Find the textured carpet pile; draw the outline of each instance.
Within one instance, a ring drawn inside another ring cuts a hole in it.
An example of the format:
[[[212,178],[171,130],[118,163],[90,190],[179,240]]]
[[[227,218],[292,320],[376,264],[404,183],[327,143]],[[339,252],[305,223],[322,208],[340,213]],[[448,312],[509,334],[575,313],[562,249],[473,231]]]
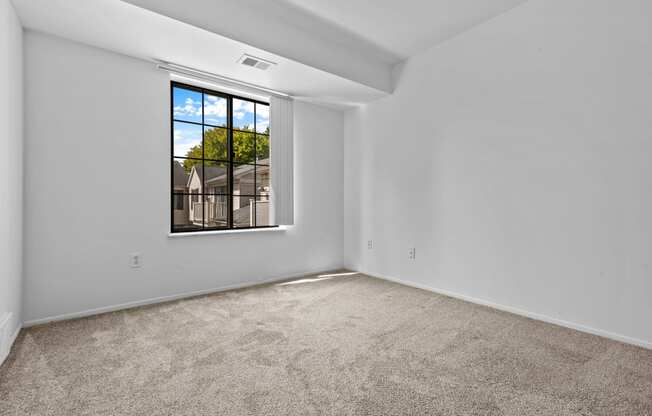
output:
[[[652,351],[535,321],[362,275],[333,277],[316,277],[288,283],[267,285],[29,328],[22,331],[7,361],[0,368],[0,415],[449,415],[652,415]]]

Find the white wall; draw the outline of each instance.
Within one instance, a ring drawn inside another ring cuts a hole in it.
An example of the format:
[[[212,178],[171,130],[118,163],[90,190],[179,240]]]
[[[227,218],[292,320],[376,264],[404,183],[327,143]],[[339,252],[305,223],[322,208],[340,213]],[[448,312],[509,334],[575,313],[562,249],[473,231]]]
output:
[[[265,232],[231,235],[210,235],[182,238],[169,238],[169,124],[169,79],[166,73],[156,70],[152,64],[33,32],[27,32],[25,54],[26,71],[25,320],[31,321],[129,302],[342,267],[343,113],[301,103],[295,105],[295,197],[296,227],[285,232]],[[142,269],[129,269],[130,252],[142,253]]]
[[[0,0],[0,325],[4,320],[7,326],[0,329],[0,337],[6,331],[5,336],[12,336],[21,325],[22,273],[22,243],[23,157],[23,54],[22,50],[23,34],[21,25],[9,0]],[[9,345],[0,338],[0,364]],[[10,321],[6,321],[8,314],[12,314]]]
[[[346,115],[345,126],[345,263],[348,267],[462,295],[586,327],[652,346],[652,48],[652,3],[646,0],[533,0],[411,60],[401,70],[395,95]],[[416,247],[417,260],[408,260],[408,247]],[[374,250],[366,249],[366,240],[374,239]]]

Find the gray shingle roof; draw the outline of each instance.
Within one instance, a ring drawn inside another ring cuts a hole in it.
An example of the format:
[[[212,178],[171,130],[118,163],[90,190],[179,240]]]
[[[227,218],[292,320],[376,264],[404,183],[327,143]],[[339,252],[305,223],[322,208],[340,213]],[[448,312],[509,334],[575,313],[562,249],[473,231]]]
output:
[[[173,166],[173,182],[175,185],[184,184],[184,187],[187,183],[189,178],[189,176],[185,171],[184,167],[178,161],[174,161]]]
[[[203,173],[201,168],[196,169],[200,179],[204,179],[202,175],[206,175],[206,180],[209,181],[225,174],[226,173],[226,169],[222,167],[218,166],[208,166],[204,166]]]

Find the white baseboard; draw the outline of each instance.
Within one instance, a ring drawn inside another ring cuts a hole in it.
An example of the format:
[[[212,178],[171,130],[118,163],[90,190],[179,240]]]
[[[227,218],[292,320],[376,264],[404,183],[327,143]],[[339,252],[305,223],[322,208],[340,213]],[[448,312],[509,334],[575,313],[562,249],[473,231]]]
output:
[[[317,274],[328,273],[334,271],[331,269],[326,271],[322,270],[310,271],[288,276],[278,277],[256,281],[250,281],[236,284],[201,290],[135,301],[112,305],[96,308],[37,319],[29,320],[23,323],[24,328],[48,323],[85,317],[143,306],[167,302],[204,295],[245,288],[263,284],[277,283]]]
[[[361,272],[364,274],[381,279],[424,290],[465,301],[548,323],[599,336],[652,350],[652,342],[639,339],[562,320],[512,307],[437,288],[371,272]],[[90,316],[110,312],[177,300],[187,298],[249,287],[264,284],[277,283],[317,274],[333,273],[332,270],[319,270],[287,276],[256,281],[252,281],[203,290],[188,292],[113,305],[27,321],[22,326],[27,327],[53,322]],[[10,341],[8,351],[21,329],[17,328]],[[0,357],[0,365],[6,357]],[[4,351],[0,345],[0,351]]]
[[[0,365],[2,365],[11,352],[11,349],[21,329],[19,324],[8,337],[4,337],[0,338]],[[5,325],[10,325],[12,320],[11,318],[12,314],[7,314],[5,318],[0,322],[0,333],[7,329],[2,327]]]
[[[446,290],[436,288],[429,286],[387,276],[375,273],[360,272],[370,276],[385,280],[420,289],[480,305],[526,317],[532,319],[568,328],[582,332],[645,348],[652,349],[652,342],[639,339],[574,323],[558,319],[512,307],[495,303]]]

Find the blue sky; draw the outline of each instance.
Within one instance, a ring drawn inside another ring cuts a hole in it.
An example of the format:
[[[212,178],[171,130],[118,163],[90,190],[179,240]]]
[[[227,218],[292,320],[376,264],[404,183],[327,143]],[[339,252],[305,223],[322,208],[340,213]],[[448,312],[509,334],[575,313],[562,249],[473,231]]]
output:
[[[201,122],[202,118],[202,94],[194,91],[181,88],[174,88],[173,95],[173,106],[175,119],[184,121]],[[227,107],[225,99],[217,96],[206,94],[203,109],[205,118],[204,123],[219,126],[226,126]],[[253,128],[254,122],[254,103],[245,100],[233,99],[233,124],[234,128],[246,129],[246,127]],[[256,104],[256,130],[263,133],[269,125],[269,106]]]
[[[202,94],[198,92],[177,88],[173,88],[173,111],[175,119],[180,120],[196,122],[201,123],[202,119],[202,107],[201,109]]]
[[[185,157],[190,149],[195,146],[200,145],[202,141],[202,126],[179,122],[174,122],[174,157]]]
[[[254,103],[247,101],[237,99],[233,99],[233,127],[237,129],[249,129],[253,128],[254,122]]]
[[[202,107],[202,94],[195,91],[174,87],[173,92],[173,113],[176,120],[202,123],[202,110],[204,114],[204,123],[219,126],[227,126],[227,107],[226,98],[205,94],[205,101]],[[240,129],[253,128],[254,124],[254,105],[256,113],[256,131],[265,132],[269,125],[269,106],[257,104],[244,100],[233,99],[233,126]],[[200,126],[174,121],[174,156],[184,157],[191,148],[201,144],[202,130]]]

